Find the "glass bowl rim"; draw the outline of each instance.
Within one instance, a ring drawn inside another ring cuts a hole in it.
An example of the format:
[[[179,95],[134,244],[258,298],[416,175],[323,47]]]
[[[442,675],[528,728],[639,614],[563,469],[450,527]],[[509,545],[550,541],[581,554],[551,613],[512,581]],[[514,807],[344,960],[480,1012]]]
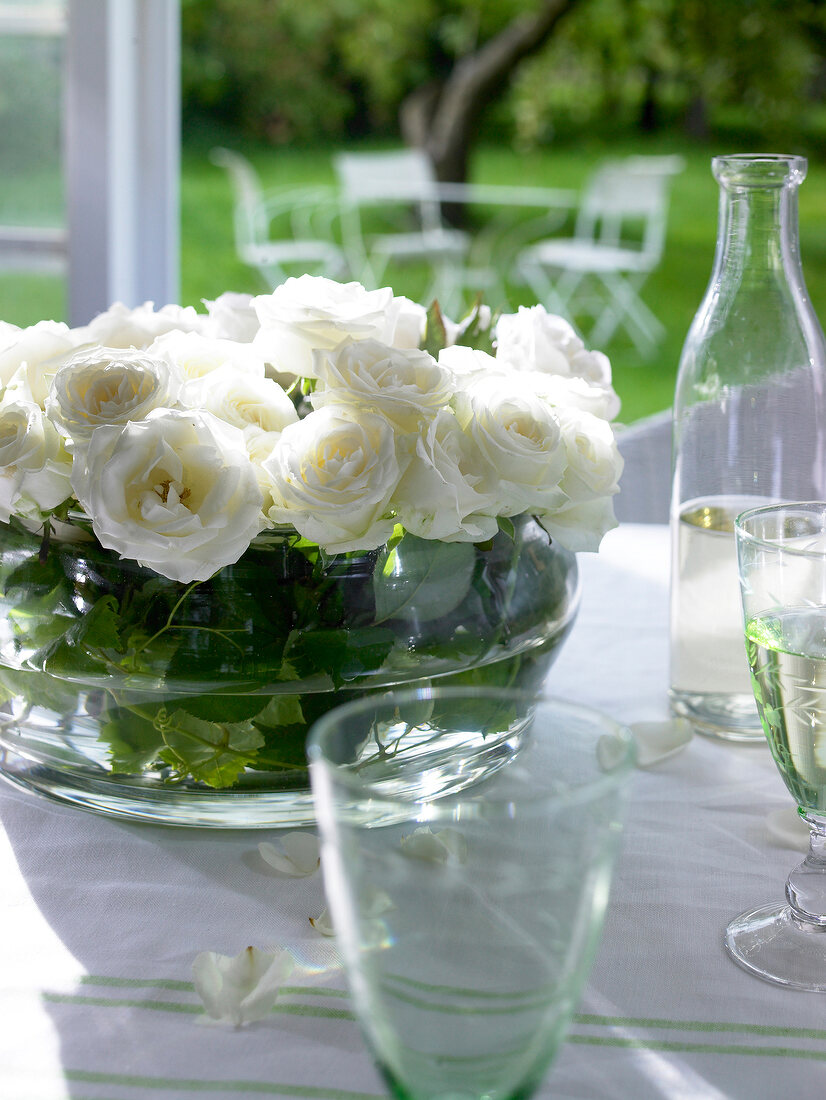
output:
[[[362,797],[367,796],[378,805],[398,805],[411,806],[440,801],[441,795],[430,796],[419,793],[386,794],[358,774],[336,764],[325,755],[321,739],[341,717],[357,714],[390,699],[401,703],[425,701],[430,698],[453,699],[463,698],[530,701],[550,707],[558,715],[567,715],[601,728],[601,735],[595,738],[595,747],[602,738],[609,737],[616,755],[602,773],[579,781],[565,782],[561,788],[548,788],[526,798],[525,802],[578,801],[584,796],[596,798],[616,788],[631,772],[637,761],[636,741],[628,726],[597,709],[546,692],[507,688],[432,685],[427,687],[407,688],[369,695],[338,705],[317,719],[308,733],[306,748],[311,775],[315,765],[335,773],[337,784]],[[485,803],[492,806],[513,802],[510,795],[498,796],[485,793]],[[472,788],[465,788],[470,796]]]

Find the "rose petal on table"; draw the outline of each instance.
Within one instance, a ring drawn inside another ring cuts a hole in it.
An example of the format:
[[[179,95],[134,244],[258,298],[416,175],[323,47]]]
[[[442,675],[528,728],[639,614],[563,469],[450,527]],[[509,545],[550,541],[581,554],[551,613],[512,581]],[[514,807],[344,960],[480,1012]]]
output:
[[[294,959],[288,950],[278,948],[272,951],[263,951],[250,946],[235,956],[227,956],[212,952],[202,952],[193,960],[192,973],[196,991],[203,1001],[207,1016],[214,1021],[238,1027],[264,1017],[270,1013],[283,984],[294,968]]]
[[[808,849],[810,831],[806,823],[800,816],[794,806],[768,813],[766,820],[767,831],[771,839],[782,846],[804,851]]]
[[[648,768],[665,760],[682,750],[692,739],[693,731],[689,722],[681,717],[664,721],[635,722],[629,726],[635,738],[637,747],[637,767]]]
[[[280,840],[280,847],[270,842],[261,842],[258,846],[259,853],[268,865],[282,873],[297,877],[310,875],[318,869],[320,861],[319,841],[315,834],[307,832],[292,832],[284,835]]]
[[[336,935],[328,909],[325,908],[316,918],[308,917],[309,921],[315,930],[324,936],[331,937]]]
[[[450,859],[461,863],[465,862],[467,855],[467,845],[464,835],[457,830],[448,828],[434,832],[427,826],[417,828],[411,835],[401,838],[400,845],[405,855],[418,859],[443,865]]]

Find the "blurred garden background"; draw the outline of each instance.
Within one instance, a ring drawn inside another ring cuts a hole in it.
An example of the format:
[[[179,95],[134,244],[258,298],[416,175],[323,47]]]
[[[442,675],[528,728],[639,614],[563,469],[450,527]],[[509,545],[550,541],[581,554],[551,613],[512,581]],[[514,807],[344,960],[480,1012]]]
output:
[[[680,155],[685,167],[671,182],[665,255],[642,289],[642,298],[665,326],[665,336],[647,358],[620,329],[607,345],[626,422],[670,406],[681,345],[710,275],[716,235],[717,187],[709,169],[712,155],[742,151],[798,152],[809,158],[809,175],[800,192],[801,253],[810,296],[823,322],[826,316],[826,4],[819,0],[292,0],[181,0],[181,303],[197,306],[227,290],[265,294],[268,285],[237,256],[233,230],[233,198],[227,173],[210,158],[217,145],[247,156],[266,189],[336,187],[333,158],[342,151],[391,149],[415,142],[425,146],[441,179],[499,186],[558,188],[581,192],[591,172],[606,158],[632,155]],[[59,34],[0,34],[0,221],[8,225],[59,224],[63,201],[60,162],[61,43]],[[0,319],[25,326],[43,318],[65,319],[65,286],[55,274],[0,271]],[[418,300],[425,290],[422,270],[389,264],[384,282]],[[503,271],[508,308],[535,303],[536,294]],[[464,212],[464,228],[473,233],[491,212],[477,207]],[[572,209],[548,233],[571,234]]]

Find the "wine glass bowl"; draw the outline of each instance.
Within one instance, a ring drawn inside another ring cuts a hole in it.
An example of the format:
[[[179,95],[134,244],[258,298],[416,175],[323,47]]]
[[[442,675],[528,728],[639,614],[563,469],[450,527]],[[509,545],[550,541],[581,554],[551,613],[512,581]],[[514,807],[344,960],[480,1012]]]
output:
[[[734,961],[768,981],[804,990],[826,992],[826,826],[826,502],[803,502],[771,505],[749,510],[738,517],[735,526],[747,654],[756,704],[773,759],[810,832],[810,848],[805,860],[788,875],[785,903],[763,905],[736,918],[727,928],[725,944]]]
[[[592,711],[518,691],[433,688],[393,693],[341,706],[317,722],[309,743],[311,778],[321,836],[325,888],[357,1015],[369,1049],[394,1095],[403,1097],[502,1098],[530,1095],[540,1083],[566,1031],[594,956],[606,903],[625,787],[634,756],[629,732]],[[420,782],[414,783],[404,741],[414,744]],[[404,778],[393,783],[396,766]]]

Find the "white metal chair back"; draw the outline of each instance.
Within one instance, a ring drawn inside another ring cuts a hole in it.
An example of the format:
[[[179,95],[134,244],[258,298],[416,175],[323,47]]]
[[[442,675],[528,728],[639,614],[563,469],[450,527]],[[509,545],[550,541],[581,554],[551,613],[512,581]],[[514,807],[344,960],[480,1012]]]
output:
[[[403,149],[377,153],[341,153],[333,159],[340,190],[342,241],[352,274],[369,288],[381,285],[389,262],[424,264],[427,269],[428,285],[423,299],[437,298],[444,309],[450,312],[460,304],[465,259],[470,247],[470,237],[462,231],[445,226],[442,218],[438,184],[430,159],[420,150]],[[366,232],[362,214],[368,210],[395,207],[412,208],[416,216],[416,228],[385,232]]]
[[[348,206],[357,207],[373,204],[403,202],[417,206],[423,231],[443,228],[438,198],[438,185],[430,159],[421,150],[405,149],[378,153],[344,153],[334,157],[334,165],[341,189],[342,199]]]
[[[549,308],[573,319],[578,307],[588,310],[595,322],[587,338],[597,346],[607,342],[621,325],[625,328],[642,355],[652,352],[663,333],[662,325],[638,295],[645,278],[660,264],[664,252],[671,178],[685,167],[681,157],[634,157],[603,162],[589,180],[578,210],[573,237],[548,239],[529,246],[517,258],[515,271]]]
[[[278,286],[292,273],[300,274],[307,273],[324,275],[334,278],[344,273],[346,267],[343,252],[332,240],[332,213],[335,209],[330,190],[322,187],[308,188],[289,188],[264,192],[254,166],[239,153],[219,147],[212,150],[211,161],[227,170],[234,195],[233,223],[236,252],[242,262],[256,269],[270,288]],[[279,239],[270,237],[273,220],[280,216],[287,221],[290,235]],[[316,231],[314,218],[320,216],[325,207],[328,211],[324,234]]]
[[[636,248],[654,263],[659,262],[664,248],[668,197],[668,177],[659,172],[648,172],[634,157],[634,163],[608,162],[598,170],[588,185],[577,217],[575,237],[599,242],[605,246]]]
[[[668,409],[617,429],[617,443],[625,463],[620,482],[620,492],[614,499],[616,517],[621,522],[656,523],[668,524],[670,515],[672,456],[672,410]]]

